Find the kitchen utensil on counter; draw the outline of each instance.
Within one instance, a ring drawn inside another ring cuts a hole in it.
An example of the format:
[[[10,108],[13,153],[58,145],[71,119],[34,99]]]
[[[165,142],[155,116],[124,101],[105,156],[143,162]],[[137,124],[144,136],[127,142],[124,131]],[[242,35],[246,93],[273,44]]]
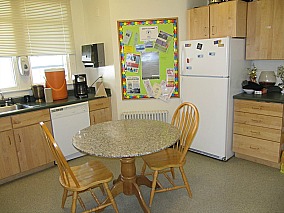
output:
[[[45,99],[46,103],[50,103],[53,102],[52,91],[52,89],[50,88],[45,88],[44,91],[45,95]]]
[[[35,99],[37,103],[45,102],[44,101],[44,86],[42,85],[32,85],[32,91]]]
[[[262,71],[260,74],[258,81],[260,85],[266,88],[271,87],[269,86],[274,86],[276,82],[276,76],[274,71]]]
[[[248,94],[253,94],[255,90],[251,89],[243,89],[244,92]]]
[[[24,98],[24,102],[27,103],[31,102],[31,96],[29,95],[25,95]]]

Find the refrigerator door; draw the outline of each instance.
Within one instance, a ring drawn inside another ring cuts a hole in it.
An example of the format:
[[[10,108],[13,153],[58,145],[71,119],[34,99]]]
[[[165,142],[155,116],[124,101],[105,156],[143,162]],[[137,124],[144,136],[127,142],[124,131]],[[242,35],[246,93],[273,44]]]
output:
[[[191,150],[198,152],[205,155],[222,160],[227,160],[226,152],[227,140],[227,110],[228,106],[227,102],[228,98],[228,90],[229,78],[215,78],[201,77],[181,76],[181,83],[182,95],[181,93],[182,102],[190,102],[196,105],[199,111],[200,121],[198,130],[193,142],[191,146]]]
[[[200,76],[225,77],[229,77],[229,69],[228,71],[229,64],[228,59],[229,61],[229,47],[230,41],[229,43],[230,38],[228,37],[226,38],[208,39],[200,40],[196,40],[182,41],[180,45],[180,49],[181,49],[180,53],[181,65],[181,75]]]

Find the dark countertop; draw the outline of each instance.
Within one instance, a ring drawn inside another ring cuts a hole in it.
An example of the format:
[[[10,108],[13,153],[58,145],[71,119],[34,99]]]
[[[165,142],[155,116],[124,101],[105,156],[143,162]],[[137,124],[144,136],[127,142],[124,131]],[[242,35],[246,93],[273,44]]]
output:
[[[32,107],[23,109],[0,113],[0,117],[3,117],[17,114],[34,111],[39,110],[52,108],[61,106],[73,104],[91,100],[99,99],[105,97],[95,97],[95,95],[93,94],[88,94],[88,98],[80,98],[82,99],[77,98],[72,94],[68,94],[68,98],[60,100],[57,100],[50,103],[42,102],[44,103],[39,103],[33,102],[25,103],[23,104],[28,105]],[[107,96],[110,97],[111,95],[110,90],[106,89]]]
[[[232,97],[235,99],[250,100],[262,102],[269,102],[280,103],[284,103],[284,94],[277,92],[273,92],[269,93],[260,95],[252,94],[241,93],[234,96]]]

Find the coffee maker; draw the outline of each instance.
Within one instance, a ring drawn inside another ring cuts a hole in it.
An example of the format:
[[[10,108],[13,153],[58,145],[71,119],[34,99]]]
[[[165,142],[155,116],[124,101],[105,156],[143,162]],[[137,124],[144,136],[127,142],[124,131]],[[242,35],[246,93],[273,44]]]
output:
[[[88,97],[88,88],[87,83],[86,74],[77,74],[79,75],[74,75],[73,85],[74,89],[74,94],[76,98],[84,98]]]

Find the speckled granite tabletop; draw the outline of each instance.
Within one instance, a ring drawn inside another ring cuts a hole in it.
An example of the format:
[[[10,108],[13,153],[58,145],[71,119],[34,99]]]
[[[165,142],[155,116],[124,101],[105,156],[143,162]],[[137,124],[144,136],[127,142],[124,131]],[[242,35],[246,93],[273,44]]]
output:
[[[172,125],[164,122],[152,120],[121,120],[117,121],[112,121],[96,124],[79,131],[73,138],[73,146],[80,151],[87,154],[112,158],[132,157],[145,155],[162,150],[174,144],[180,136],[179,130]]]

